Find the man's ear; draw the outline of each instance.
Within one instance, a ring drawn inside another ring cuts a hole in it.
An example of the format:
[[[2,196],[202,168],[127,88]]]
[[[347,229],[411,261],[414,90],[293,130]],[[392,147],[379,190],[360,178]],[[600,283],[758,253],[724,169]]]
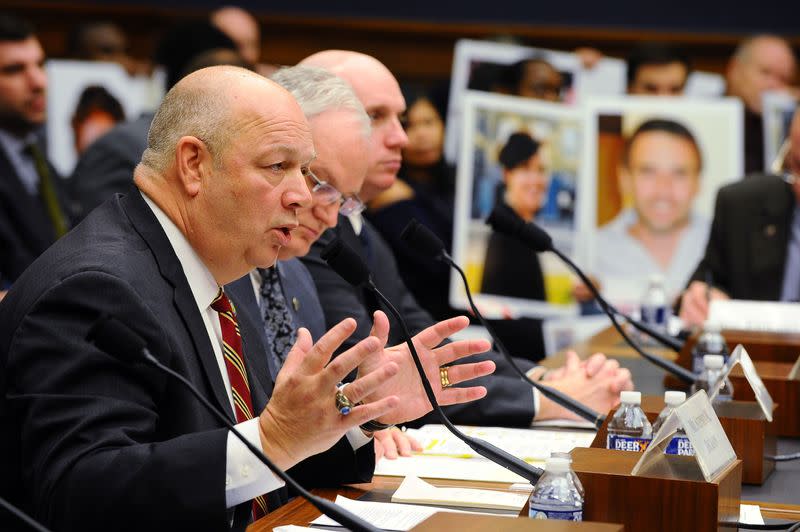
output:
[[[184,136],[179,139],[176,145],[175,154],[176,171],[182,187],[186,194],[193,198],[200,192],[204,179],[210,175],[210,169],[213,161],[210,153],[205,143],[201,140],[192,136]]]

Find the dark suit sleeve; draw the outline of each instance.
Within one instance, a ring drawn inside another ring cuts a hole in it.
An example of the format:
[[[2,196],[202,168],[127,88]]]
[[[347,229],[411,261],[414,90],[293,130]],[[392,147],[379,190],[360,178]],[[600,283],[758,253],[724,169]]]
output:
[[[190,528],[223,530],[228,526],[225,504],[226,429],[180,435],[180,430],[166,431],[163,418],[170,405],[163,399],[181,394],[167,378],[147,365],[127,365],[101,351],[85,339],[91,325],[101,313],[111,314],[128,324],[146,339],[153,353],[180,373],[188,370],[155,316],[130,285],[111,275],[97,272],[83,272],[67,278],[47,290],[33,303],[10,336],[8,372],[14,375],[6,395],[10,414],[20,421],[22,488],[29,493],[35,517],[50,526],[66,529],[90,529],[91,523],[121,530],[139,530],[151,528]],[[179,412],[178,419],[195,415],[192,411]],[[91,297],[102,292],[103,298]]]
[[[343,484],[370,482],[374,473],[375,463],[375,454],[373,441],[368,443],[354,451],[347,438],[343,437],[330,449],[322,453],[310,457],[288,470],[289,474],[302,485],[307,488],[328,487],[337,487]]]

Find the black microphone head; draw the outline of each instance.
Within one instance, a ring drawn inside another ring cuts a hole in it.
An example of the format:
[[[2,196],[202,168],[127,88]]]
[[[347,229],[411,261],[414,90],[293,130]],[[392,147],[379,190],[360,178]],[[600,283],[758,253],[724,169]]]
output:
[[[508,235],[521,240],[538,252],[549,251],[553,249],[553,245],[551,237],[543,230],[534,224],[530,223],[526,223],[523,219],[508,209],[496,206],[487,218],[486,223],[491,226],[494,231]]]
[[[126,363],[134,363],[143,359],[142,351],[147,347],[146,341],[129,327],[125,324],[112,316],[102,315],[93,325],[87,335],[87,340],[94,343],[100,349]]]
[[[412,219],[404,229],[400,235],[401,239],[422,253],[428,255],[438,258],[446,250],[443,241],[428,228],[424,225],[419,223],[416,219]]]
[[[370,281],[370,272],[366,265],[359,255],[339,238],[337,237],[330,241],[325,247],[321,253],[321,258],[327,262],[330,267],[349,283],[354,286],[360,286]]]

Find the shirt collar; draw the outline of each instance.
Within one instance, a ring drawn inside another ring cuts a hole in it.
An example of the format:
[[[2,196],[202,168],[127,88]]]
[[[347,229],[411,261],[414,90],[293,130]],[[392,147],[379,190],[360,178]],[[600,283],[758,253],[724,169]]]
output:
[[[356,235],[359,236],[363,228],[364,223],[364,219],[361,213],[355,213],[357,214],[352,214],[347,217],[351,224]]]
[[[32,132],[23,137],[18,137],[3,129],[0,129],[0,144],[8,154],[15,154],[13,155],[21,154],[24,148],[37,140],[36,134]]]
[[[203,311],[209,307],[218,294],[219,287],[212,275],[179,228],[171,220],[147,195],[140,191],[145,201],[155,215],[166,235],[181,265],[198,308]]]

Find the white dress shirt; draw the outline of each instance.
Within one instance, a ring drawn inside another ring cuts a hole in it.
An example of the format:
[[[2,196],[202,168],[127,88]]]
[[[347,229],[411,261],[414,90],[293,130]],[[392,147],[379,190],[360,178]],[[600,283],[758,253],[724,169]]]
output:
[[[178,228],[157,205],[146,196],[142,194],[164,231],[181,265],[206,328],[233,411],[233,400],[230,389],[230,383],[222,352],[222,334],[218,313],[210,307],[218,292],[218,285],[205,265]],[[250,452],[251,451],[230,432],[227,439],[226,462],[226,507],[230,508],[261,495],[282,487],[285,483],[277,477]],[[235,426],[256,448],[261,448],[258,421],[258,416]]]

